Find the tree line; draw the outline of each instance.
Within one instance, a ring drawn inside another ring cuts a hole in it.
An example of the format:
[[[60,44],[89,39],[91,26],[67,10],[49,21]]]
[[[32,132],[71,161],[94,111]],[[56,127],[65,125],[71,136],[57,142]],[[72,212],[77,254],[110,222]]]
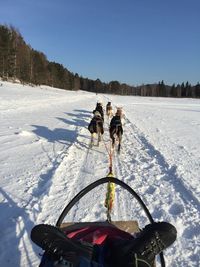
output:
[[[19,31],[12,26],[0,25],[0,77],[4,80],[19,80],[22,84],[26,83],[36,85],[41,85],[41,84],[68,90],[82,90],[99,93],[104,93],[126,95],[166,97],[194,97],[192,98],[200,97],[200,84],[198,83],[192,86],[189,82],[170,86],[161,81],[155,84],[148,84],[137,86],[133,86],[117,81],[112,81],[108,83],[103,82],[99,79],[93,80],[88,78],[84,78],[75,73],[75,74],[71,72],[61,64],[49,61],[44,53],[33,49],[30,45],[27,45]]]

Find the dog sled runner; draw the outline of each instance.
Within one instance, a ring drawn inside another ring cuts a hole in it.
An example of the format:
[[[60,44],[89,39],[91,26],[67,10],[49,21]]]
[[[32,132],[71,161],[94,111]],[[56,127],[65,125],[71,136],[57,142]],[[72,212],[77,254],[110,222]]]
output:
[[[79,192],[66,206],[59,217],[57,221],[56,226],[62,230],[63,231],[65,231],[65,229],[76,230],[80,229],[86,225],[94,225],[98,227],[98,225],[102,226],[103,225],[108,225],[108,224],[118,228],[119,229],[131,234],[135,233],[140,231],[138,221],[112,221],[109,210],[108,208],[107,219],[107,221],[103,222],[64,222],[65,218],[74,205],[85,195],[95,188],[102,184],[113,185],[113,184],[121,186],[123,188],[130,193],[139,204],[144,211],[150,223],[153,223],[154,221],[149,211],[146,206],[142,200],[139,196],[132,188],[122,181],[118,179],[108,175],[107,177],[103,178],[100,179],[92,183]],[[162,251],[159,255],[160,257],[160,261],[161,267],[165,267],[165,262],[164,257]]]

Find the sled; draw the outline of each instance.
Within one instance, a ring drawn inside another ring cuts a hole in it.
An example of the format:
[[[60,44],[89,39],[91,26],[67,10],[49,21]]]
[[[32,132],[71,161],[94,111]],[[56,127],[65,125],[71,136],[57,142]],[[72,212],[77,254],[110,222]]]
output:
[[[65,231],[66,228],[71,230],[76,229],[80,227],[81,229],[86,223],[88,226],[88,222],[64,222],[64,220],[66,216],[75,204],[85,195],[92,190],[98,186],[102,184],[109,183],[113,183],[118,185],[124,188],[125,189],[137,200],[144,211],[148,219],[149,219],[150,223],[154,223],[154,221],[149,211],[146,206],[142,200],[139,196],[132,188],[122,181],[116,178],[107,176],[108,177],[102,178],[92,183],[79,192],[67,205],[62,212],[56,224],[56,226],[60,228],[61,230]],[[122,230],[131,234],[135,233],[140,231],[138,221],[134,220],[128,221],[112,221],[110,217],[111,216],[109,216],[107,221],[101,222],[89,222],[90,225],[95,224],[96,226],[101,225],[106,225],[110,224]],[[163,253],[162,252],[158,255],[160,256],[160,261],[161,267],[165,267],[165,262]],[[154,266],[155,267],[155,263]]]
[[[85,225],[95,224],[96,225],[104,225],[111,224],[115,226],[119,229],[129,233],[132,234],[140,231],[139,226],[137,221],[113,221],[109,222],[72,222],[66,222],[61,224],[60,227],[64,232],[67,227],[69,230],[69,225],[71,230],[72,229],[78,225],[82,228]]]

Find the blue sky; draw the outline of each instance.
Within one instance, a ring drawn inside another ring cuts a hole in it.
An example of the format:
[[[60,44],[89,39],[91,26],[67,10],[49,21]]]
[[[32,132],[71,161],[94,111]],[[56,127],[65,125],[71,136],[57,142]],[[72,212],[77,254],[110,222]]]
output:
[[[18,29],[27,43],[33,48],[44,53],[48,60],[57,62],[64,65],[67,69],[82,76],[107,82],[115,80],[133,85],[137,85],[145,83],[152,83],[164,80],[166,84],[179,83],[188,81],[195,85],[200,79],[200,0],[0,0],[0,24],[12,25]]]

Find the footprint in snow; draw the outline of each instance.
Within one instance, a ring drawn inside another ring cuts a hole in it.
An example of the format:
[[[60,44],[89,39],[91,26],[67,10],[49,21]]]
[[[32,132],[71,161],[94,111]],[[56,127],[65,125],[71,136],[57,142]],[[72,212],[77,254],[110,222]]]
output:
[[[183,205],[178,203],[175,203],[170,207],[169,212],[173,215],[179,215],[179,214],[184,212],[184,206]]]
[[[156,189],[156,188],[152,186],[148,186],[150,187],[146,190],[145,194],[150,194],[150,195],[154,193]]]
[[[185,239],[190,239],[190,240],[194,239],[195,235],[198,239],[200,231],[200,225],[190,225],[189,227],[185,229],[183,233],[183,237],[187,238]]]
[[[154,220],[158,220],[161,221],[163,217],[163,211],[159,209],[157,209],[153,211],[152,216],[154,219]]]

